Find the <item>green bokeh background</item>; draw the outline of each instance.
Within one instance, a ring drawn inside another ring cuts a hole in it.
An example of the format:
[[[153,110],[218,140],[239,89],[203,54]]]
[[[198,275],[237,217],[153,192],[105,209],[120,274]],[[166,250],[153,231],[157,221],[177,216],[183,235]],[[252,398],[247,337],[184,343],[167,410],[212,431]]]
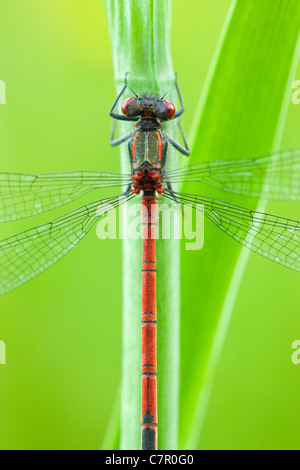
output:
[[[76,250],[48,271],[30,283],[0,299],[0,340],[6,341],[7,365],[0,365],[0,448],[97,449],[101,445],[119,388],[121,368],[121,243],[117,240],[100,241],[93,230]],[[0,0],[0,79],[5,81],[7,89],[7,104],[0,107],[0,171],[31,173],[76,170],[119,171],[119,152],[109,147],[110,120],[108,112],[115,95],[110,45],[103,3],[99,0],[9,0]],[[300,338],[300,309],[299,274],[268,262],[252,253],[241,286],[219,367],[200,442],[200,448],[300,448],[299,407],[300,366],[291,364],[292,342]],[[190,0],[187,7],[179,0],[173,0],[172,47],[174,67],[178,74],[186,106],[183,124],[188,133],[203,83],[230,3],[226,0]],[[291,103],[281,148],[299,147],[300,107]],[[63,213],[63,209],[36,218],[1,226],[0,239]],[[300,204],[268,203],[268,211],[299,220]],[[295,78],[300,79],[300,64]],[[100,196],[96,194],[85,200]]]

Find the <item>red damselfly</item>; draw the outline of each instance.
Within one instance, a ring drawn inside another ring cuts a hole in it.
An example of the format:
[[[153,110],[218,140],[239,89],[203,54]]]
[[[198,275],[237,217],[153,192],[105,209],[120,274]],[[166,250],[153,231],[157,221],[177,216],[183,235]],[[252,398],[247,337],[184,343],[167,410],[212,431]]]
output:
[[[166,198],[183,205],[188,205],[197,210],[203,210],[206,217],[238,242],[261,255],[296,271],[300,271],[300,222],[248,209],[206,196],[175,192],[173,185],[187,180],[206,184],[224,191],[248,196],[282,200],[300,200],[300,148],[251,159],[244,159],[196,164],[167,172],[166,165],[169,144],[184,155],[189,156],[189,148],[179,120],[184,111],[183,99],[176,81],[175,86],[181,107],[178,112],[170,101],[154,96],[134,95],[123,102],[121,107],[122,115],[114,111],[128,87],[126,76],[125,83],[112,106],[110,115],[114,120],[110,144],[115,146],[127,141],[131,171],[128,175],[98,172],[76,172],[30,175],[1,173],[0,178],[0,221],[5,222],[35,215],[62,206],[93,190],[118,186],[126,188],[120,194],[92,202],[47,223],[6,239],[0,242],[0,263],[1,269],[0,296],[18,287],[36,276],[55,263],[74,247],[104,214],[141,194],[143,232],[142,283],[142,449],[155,450],[157,446],[156,349],[156,276],[155,231],[157,203],[160,198]],[[183,146],[162,131],[161,124],[178,118],[178,126],[183,142]],[[116,120],[135,122],[135,127],[123,137],[114,138]]]

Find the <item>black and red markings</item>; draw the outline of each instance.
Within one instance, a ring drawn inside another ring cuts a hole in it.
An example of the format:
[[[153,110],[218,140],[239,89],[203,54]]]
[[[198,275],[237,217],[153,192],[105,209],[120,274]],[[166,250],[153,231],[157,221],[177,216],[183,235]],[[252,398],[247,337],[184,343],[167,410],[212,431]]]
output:
[[[138,195],[142,191],[150,192],[155,191],[159,194],[163,194],[167,190],[162,187],[163,181],[163,176],[159,170],[155,169],[151,170],[146,169],[144,170],[139,170],[135,172],[132,176],[133,184],[133,189],[130,191],[134,194]]]

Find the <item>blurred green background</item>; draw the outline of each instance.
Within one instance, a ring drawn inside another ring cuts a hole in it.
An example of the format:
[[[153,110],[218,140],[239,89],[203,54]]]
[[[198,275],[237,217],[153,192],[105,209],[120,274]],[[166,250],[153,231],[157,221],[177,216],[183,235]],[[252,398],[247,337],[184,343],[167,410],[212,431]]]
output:
[[[32,282],[0,299],[0,339],[6,342],[8,364],[0,366],[0,449],[98,449],[101,445],[120,385],[121,361],[121,243],[117,240],[98,240],[94,230],[78,247],[63,260]],[[110,45],[103,3],[99,0],[46,0],[42,2],[25,0],[0,0],[0,80],[5,80],[7,91],[7,104],[0,107],[0,138],[1,171],[29,173],[76,170],[119,171],[119,152],[109,147],[110,120],[108,113],[115,96]],[[291,364],[292,342],[300,338],[300,311],[299,274],[271,263],[256,255],[251,254],[235,307],[208,409],[199,448],[299,448],[300,432],[298,424],[300,416],[299,402],[300,366]],[[173,62],[187,107],[183,123],[188,133],[204,81],[230,2],[226,0],[190,0],[183,16],[181,0],[173,0],[172,39]],[[300,107],[291,103],[281,148],[299,147]],[[1,227],[0,239],[64,213],[63,208],[47,215]],[[268,203],[268,211],[299,220],[300,204]],[[300,77],[300,63],[295,79]],[[98,198],[95,193],[86,199]]]

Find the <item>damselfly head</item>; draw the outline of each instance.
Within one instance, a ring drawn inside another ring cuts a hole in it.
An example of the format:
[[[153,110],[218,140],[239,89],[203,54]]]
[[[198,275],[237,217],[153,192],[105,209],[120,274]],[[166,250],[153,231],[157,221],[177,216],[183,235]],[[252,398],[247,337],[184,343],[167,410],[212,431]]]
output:
[[[125,116],[134,117],[140,116],[143,117],[149,117],[156,118],[162,121],[165,121],[173,119],[176,113],[175,106],[170,101],[166,100],[159,99],[155,97],[147,97],[131,97],[126,99],[123,103],[121,107],[121,111]]]

